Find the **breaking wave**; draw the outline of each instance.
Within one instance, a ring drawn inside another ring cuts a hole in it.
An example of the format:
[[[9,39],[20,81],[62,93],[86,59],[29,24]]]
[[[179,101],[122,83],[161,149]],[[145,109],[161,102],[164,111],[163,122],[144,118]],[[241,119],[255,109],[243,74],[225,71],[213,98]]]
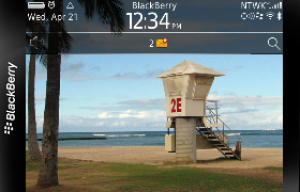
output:
[[[100,137],[143,137],[147,135],[145,134],[93,134],[93,136]]]

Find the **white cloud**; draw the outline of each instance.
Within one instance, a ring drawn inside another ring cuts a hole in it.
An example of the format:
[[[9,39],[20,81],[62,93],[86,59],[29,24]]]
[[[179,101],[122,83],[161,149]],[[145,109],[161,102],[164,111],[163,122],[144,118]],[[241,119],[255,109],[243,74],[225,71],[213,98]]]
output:
[[[132,116],[130,115],[131,111],[132,110],[128,110],[125,112],[120,114],[119,117],[122,118],[126,118]]]
[[[219,100],[218,106],[220,107],[219,112],[220,117],[232,130],[245,129],[264,129],[269,128],[282,129],[283,125],[283,108],[282,103],[283,97],[278,96],[274,97],[250,96],[246,97],[242,96],[234,96],[224,97],[217,95],[211,95],[207,98]],[[159,110],[156,109],[142,110],[137,106],[126,109],[122,112],[118,114],[107,111],[91,117],[83,117],[79,116],[63,117],[60,118],[59,130],[62,132],[67,131],[138,131],[165,130],[166,114],[165,109]],[[37,128],[38,132],[42,132],[43,118],[37,118]],[[146,100],[137,100],[140,106],[148,102],[153,103],[153,101],[145,99]],[[129,104],[133,104],[135,100],[130,100]],[[110,115],[110,113],[115,114],[117,115]]]
[[[119,126],[123,126],[126,125],[126,122],[122,121],[118,121],[114,122],[112,125],[111,123],[111,127]]]
[[[61,117],[60,120],[59,129],[61,132],[74,131],[87,131],[85,132],[94,131],[104,131],[102,132],[111,131],[129,131],[133,130],[138,131],[149,130],[147,131],[156,130],[165,130],[165,122],[166,120],[165,111],[152,112],[144,111],[134,112],[132,110],[128,110],[116,116],[108,115],[106,111],[96,116],[88,117],[73,116],[71,117]],[[38,132],[42,132],[42,126],[41,129],[38,129]]]
[[[239,113],[221,115],[221,119],[232,129],[260,129],[260,130],[268,128],[282,129],[283,127],[282,121],[280,120],[282,116],[282,113],[281,113],[261,111],[259,112]]]
[[[117,122],[115,122],[110,126],[119,126],[119,122],[115,121]]]
[[[36,118],[36,121],[37,129],[40,128],[38,129],[43,129],[44,119],[45,118]]]
[[[96,124],[99,126],[103,126],[104,124],[104,122],[100,122]]]
[[[119,117],[120,118],[127,118],[131,117],[138,118],[149,118],[151,116],[150,113],[145,112],[147,111],[141,111],[137,113],[133,113],[131,110],[127,110],[126,112],[120,114]]]
[[[109,118],[114,116],[110,115],[107,115],[107,112],[104,112],[102,113],[96,116],[101,119],[104,119]]]
[[[225,97],[214,95],[209,95],[207,99],[215,100],[219,100],[218,104],[220,117],[231,129],[265,129],[271,127],[277,129],[282,129],[283,125],[283,110],[282,112],[283,104],[283,96],[272,96],[268,97],[256,96],[235,96]]]
[[[219,100],[218,105],[221,108],[228,108],[240,110],[243,110],[251,108],[252,109],[257,108],[266,110],[270,109],[274,110],[278,108],[282,109],[283,103],[283,97],[281,96],[271,96],[267,97],[257,96],[235,96],[225,97],[213,95],[209,95],[207,100]]]
[[[283,121],[283,114],[278,117],[277,118],[278,123],[281,123],[282,125]]]

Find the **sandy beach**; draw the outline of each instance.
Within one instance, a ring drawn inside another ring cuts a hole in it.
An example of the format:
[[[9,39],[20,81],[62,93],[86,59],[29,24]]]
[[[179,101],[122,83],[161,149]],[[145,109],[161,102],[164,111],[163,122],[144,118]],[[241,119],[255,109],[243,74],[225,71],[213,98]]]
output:
[[[274,191],[282,191],[283,179],[283,148],[242,148],[242,161],[225,159],[217,149],[197,149],[197,163],[175,164],[176,154],[165,151],[163,146],[145,146],[123,147],[58,147],[59,165],[59,181],[61,186],[59,191],[148,191],[182,191],[214,191]],[[38,178],[40,161],[26,161],[26,190],[32,192],[45,191],[36,187],[36,182]],[[144,164],[157,165],[152,167],[141,165],[127,165],[123,163],[138,164]],[[187,169],[176,169],[181,166],[187,167]],[[203,178],[203,174],[209,174],[208,177]],[[57,187],[48,191],[57,191]],[[123,164],[108,164],[111,162]],[[214,185],[210,186],[213,179]],[[181,179],[178,179],[177,171]],[[224,182],[229,183],[224,186]]]
[[[165,151],[163,146],[145,146],[127,147],[121,146],[123,147],[59,147],[58,152],[58,157],[65,158],[83,160],[90,160],[104,162],[131,163],[154,164],[159,165],[168,162],[175,162],[176,158],[176,154]],[[192,165],[197,167],[210,168],[237,168],[241,169],[256,168],[260,168],[270,166],[283,166],[283,148],[242,148],[242,161],[234,160],[226,160],[222,154],[216,149],[197,149],[197,163]]]

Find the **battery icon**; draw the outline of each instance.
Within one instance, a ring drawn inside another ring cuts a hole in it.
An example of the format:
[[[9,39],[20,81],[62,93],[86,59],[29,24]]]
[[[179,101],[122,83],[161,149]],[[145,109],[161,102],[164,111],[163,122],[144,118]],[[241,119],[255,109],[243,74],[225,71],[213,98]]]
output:
[[[45,6],[44,2],[28,2],[28,9],[44,9],[45,7]]]

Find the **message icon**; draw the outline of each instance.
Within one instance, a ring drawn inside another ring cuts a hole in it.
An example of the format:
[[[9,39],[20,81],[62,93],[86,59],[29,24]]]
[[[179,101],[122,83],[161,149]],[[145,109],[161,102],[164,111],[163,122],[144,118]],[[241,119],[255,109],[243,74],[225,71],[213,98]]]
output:
[[[156,47],[164,48],[167,47],[167,38],[163,38],[165,39],[157,39],[156,42]]]

